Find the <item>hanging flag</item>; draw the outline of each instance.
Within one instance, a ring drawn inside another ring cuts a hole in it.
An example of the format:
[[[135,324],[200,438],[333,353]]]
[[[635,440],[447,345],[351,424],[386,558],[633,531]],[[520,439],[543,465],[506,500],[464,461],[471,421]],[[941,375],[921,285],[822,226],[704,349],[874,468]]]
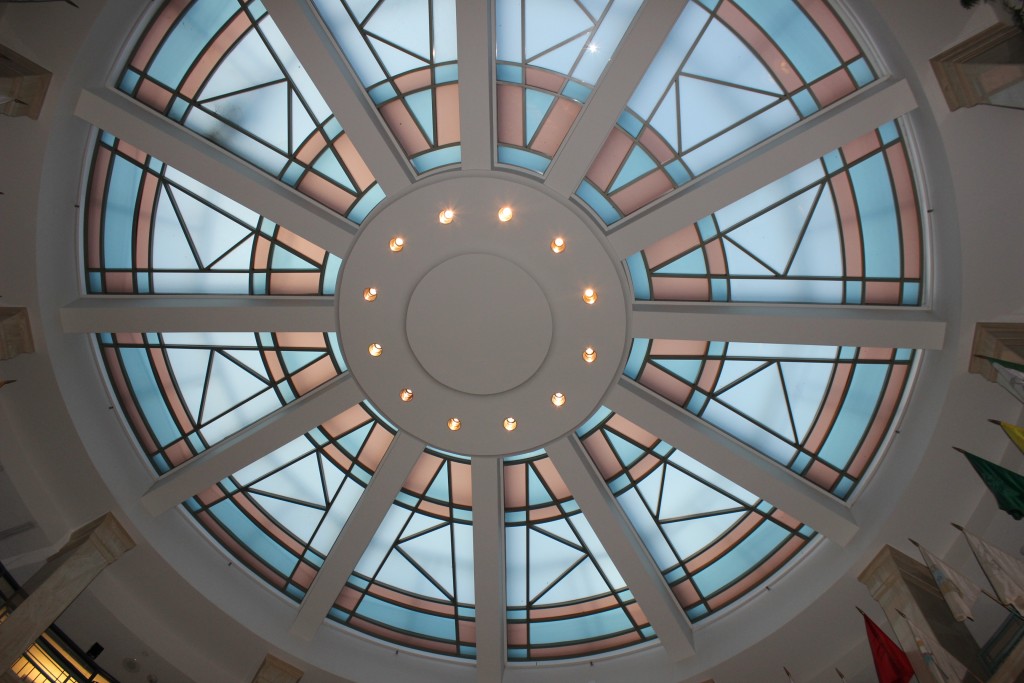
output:
[[[1016,520],[1024,519],[1024,477],[1008,469],[967,452],[958,448],[954,448],[965,456],[986,485],[995,496],[998,506]]]
[[[835,668],[835,670],[840,680],[845,682],[847,679],[841,671],[837,668]]]
[[[783,668],[788,678],[789,683],[795,683],[795,682],[790,671],[784,666]]]
[[[1019,611],[1024,612],[1024,562],[1015,558],[999,548],[995,547],[958,525],[953,525],[963,532],[979,564],[993,588],[997,598],[1002,604],[1015,607]]]
[[[897,611],[906,622],[915,640],[916,645],[922,656],[926,665],[936,680],[941,683],[960,683],[967,674],[967,668],[940,645],[908,619],[904,613]]]
[[[1024,402],[1024,365],[987,356],[979,355],[978,357],[985,359],[991,364],[996,372],[996,382],[1016,397],[1019,401]]]
[[[901,647],[895,642],[865,613],[858,608],[864,619],[870,648],[879,683],[908,683],[915,675],[912,665]]]
[[[981,593],[981,588],[973,581],[950,566],[912,539],[910,541],[918,548],[940,591],[956,620],[961,622],[967,619],[974,620],[970,609]]]
[[[1001,427],[1007,435],[1022,453],[1024,453],[1024,428],[1002,421],[991,419],[989,421]]]

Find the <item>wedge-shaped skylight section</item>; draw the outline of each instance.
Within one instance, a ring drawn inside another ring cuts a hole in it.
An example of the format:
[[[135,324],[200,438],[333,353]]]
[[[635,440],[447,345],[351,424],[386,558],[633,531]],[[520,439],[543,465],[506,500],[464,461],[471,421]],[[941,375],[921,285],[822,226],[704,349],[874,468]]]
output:
[[[472,491],[469,458],[424,452],[421,456],[331,610],[329,617],[373,636],[421,650],[471,659],[476,656],[472,526]]]
[[[504,470],[506,541],[506,574],[508,622],[508,659],[512,661],[579,657],[640,643],[656,637],[654,631],[549,458],[545,454],[526,458],[507,458]]]
[[[314,0],[314,5],[392,132],[418,172],[461,162],[455,0]]]
[[[185,502],[186,507],[200,524],[236,558],[268,583],[297,601],[301,601],[375,471],[393,437],[392,433],[363,406],[357,405],[241,470]]]
[[[822,0],[697,0],[689,2],[633,95],[577,192],[579,196],[610,224],[847,95],[875,79],[874,73],[846,28]]]
[[[94,152],[85,214],[86,288],[90,294],[248,294],[333,295],[341,263],[341,259],[121,140],[103,132]]]
[[[804,546],[815,532],[805,525],[616,414],[610,414],[581,436],[585,448],[630,520],[691,621],[702,619],[759,586]]]
[[[496,0],[498,162],[544,173],[562,143],[615,51],[641,3],[637,0]]]
[[[627,259],[636,298],[661,300],[847,304],[920,305],[922,301],[922,233],[920,215],[906,150],[895,121],[891,122],[654,244]]]
[[[886,435],[901,400],[915,352],[910,349],[899,349],[636,339],[625,370],[626,375],[838,497],[846,499],[860,481]]]
[[[119,89],[359,224],[385,195],[264,8],[258,0],[231,2],[198,0],[192,3],[169,2],[154,17],[132,55],[118,83]]]
[[[102,333],[96,336],[114,390],[142,448],[158,473],[166,472],[345,371],[335,333]]]

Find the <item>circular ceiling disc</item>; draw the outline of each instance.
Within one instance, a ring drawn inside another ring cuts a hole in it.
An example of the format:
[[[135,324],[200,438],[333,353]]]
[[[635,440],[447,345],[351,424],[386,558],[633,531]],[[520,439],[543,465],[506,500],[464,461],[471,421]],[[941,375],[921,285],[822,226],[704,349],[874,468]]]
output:
[[[338,328],[347,365],[373,405],[395,426],[442,450],[479,455],[503,455],[534,450],[572,431],[598,408],[604,395],[620,373],[628,345],[626,284],[595,225],[581,213],[541,190],[504,178],[461,176],[417,187],[391,200],[363,226],[345,262],[338,288]],[[455,212],[451,223],[441,224],[438,214],[447,208]],[[565,240],[565,250],[555,254],[550,244],[557,236]],[[499,209],[511,207],[511,220],[498,220]],[[594,304],[583,301],[587,288],[598,296]],[[593,363],[583,360],[588,347],[597,354]],[[556,392],[566,397],[560,407],[551,401]],[[390,248],[395,237],[404,241],[400,251]],[[378,294],[371,302],[363,296],[370,287]],[[458,418],[459,430],[449,429],[450,419]],[[515,430],[506,429],[506,418],[514,418]],[[412,391],[412,400],[401,399],[405,389]],[[379,345],[379,355],[370,355],[371,345]]]

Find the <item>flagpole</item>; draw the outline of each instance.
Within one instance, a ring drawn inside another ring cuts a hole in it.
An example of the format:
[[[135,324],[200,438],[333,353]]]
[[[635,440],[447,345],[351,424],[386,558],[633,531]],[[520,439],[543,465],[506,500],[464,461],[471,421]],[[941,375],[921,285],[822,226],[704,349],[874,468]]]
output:
[[[1017,609],[1015,605],[1005,603],[994,595],[983,589],[982,592],[1009,612],[1019,618],[1024,615]],[[968,542],[968,545],[977,563],[991,586],[995,589],[995,584],[992,580],[987,571],[984,564],[978,556],[972,543]],[[951,525],[962,533],[966,538],[967,530],[962,526],[952,522]]]

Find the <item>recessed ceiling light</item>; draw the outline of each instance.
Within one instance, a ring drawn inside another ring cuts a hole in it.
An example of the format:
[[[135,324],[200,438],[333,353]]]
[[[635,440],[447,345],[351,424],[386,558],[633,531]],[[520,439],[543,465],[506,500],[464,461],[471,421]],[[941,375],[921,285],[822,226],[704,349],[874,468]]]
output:
[[[381,344],[377,343],[373,343],[368,346],[368,351],[371,356],[378,357],[381,355],[383,350]]]
[[[507,222],[511,219],[513,215],[513,211],[511,207],[505,206],[500,209],[497,214],[499,221],[503,222]]]
[[[390,240],[389,245],[390,250],[394,252],[400,252],[404,247],[405,242],[403,237],[395,237]]]
[[[559,407],[565,404],[566,398],[564,394],[560,392],[557,392],[551,395],[551,402],[554,406]]]
[[[556,237],[551,243],[551,250],[557,254],[561,253],[565,250],[566,244],[564,238],[560,237]]]
[[[450,224],[453,220],[455,214],[453,210],[449,208],[441,211],[438,216],[439,222],[443,224]]]
[[[366,301],[370,302],[374,301],[377,297],[378,293],[377,289],[373,287],[370,287],[365,289],[363,293],[363,297]]]
[[[509,417],[504,420],[503,424],[505,431],[513,431],[518,427],[516,418],[512,417]]]
[[[407,388],[402,389],[401,394],[400,392],[400,397],[403,402],[410,402],[413,398],[413,393],[412,389],[407,387]]]
[[[453,417],[448,420],[448,428],[452,431],[458,431],[461,427],[461,421],[458,417]]]
[[[590,304],[594,304],[597,300],[597,295],[596,291],[592,288],[589,287],[584,290],[583,295],[583,299],[585,303]]]
[[[588,363],[593,363],[596,359],[597,355],[595,350],[591,347],[587,347],[583,353],[583,359]]]

